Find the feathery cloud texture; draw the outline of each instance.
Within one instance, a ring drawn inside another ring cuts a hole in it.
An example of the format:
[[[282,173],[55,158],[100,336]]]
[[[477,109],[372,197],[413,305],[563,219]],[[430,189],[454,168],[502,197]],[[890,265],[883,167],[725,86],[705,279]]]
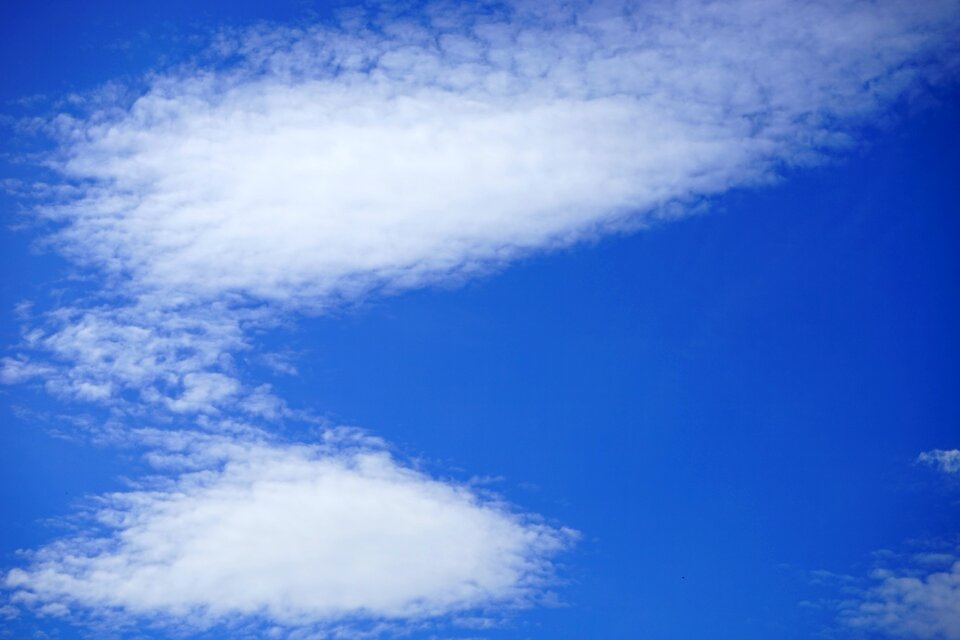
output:
[[[936,449],[918,454],[917,462],[929,465],[934,467],[943,473],[950,474],[960,473],[960,450],[955,449],[947,450]]]
[[[892,637],[953,640],[960,639],[960,559],[951,554],[935,554],[934,560],[943,566],[935,571],[930,568],[930,554],[923,554],[910,566],[904,566],[897,569],[877,569],[871,573],[872,586],[858,594],[857,598],[846,601],[843,605],[842,620],[851,627]]]

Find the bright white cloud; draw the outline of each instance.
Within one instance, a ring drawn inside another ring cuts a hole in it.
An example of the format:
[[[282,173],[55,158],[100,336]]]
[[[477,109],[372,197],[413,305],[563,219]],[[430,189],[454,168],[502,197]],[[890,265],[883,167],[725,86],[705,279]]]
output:
[[[33,361],[24,355],[0,359],[0,380],[9,383],[40,379],[47,391],[61,397],[105,404],[115,409],[136,413],[146,408],[164,410],[173,414],[218,414],[224,409],[247,408],[248,412],[270,417],[281,411],[279,399],[265,397],[264,387],[251,389],[242,384],[234,356],[250,348],[244,332],[251,326],[264,327],[263,314],[250,309],[232,309],[222,303],[199,305],[153,304],[146,297],[136,303],[58,308],[37,319],[25,334],[22,347],[26,353],[42,354],[42,362]]]
[[[439,3],[417,19],[379,14],[336,27],[262,28],[220,38],[205,61],[156,76],[130,107],[114,104],[80,119],[59,119],[59,169],[78,188],[79,196],[47,211],[67,223],[59,246],[78,259],[123,275],[130,291],[161,290],[205,297],[232,291],[262,299],[324,304],[361,295],[373,288],[405,289],[507,260],[524,251],[568,243],[588,234],[644,222],[671,204],[769,180],[779,166],[812,162],[818,152],[845,146],[850,129],[876,116],[922,82],[939,82],[959,35],[954,1],[846,0],[825,2],[676,0],[663,2],[519,6],[480,16]]]
[[[921,453],[917,459],[918,462],[932,466],[944,473],[951,474],[960,473],[960,450],[955,449],[949,450],[944,450],[937,449]]]
[[[923,85],[954,81],[960,14],[952,0],[831,2],[674,0],[661,2],[536,5],[522,3],[483,14],[437,2],[415,17],[379,13],[309,28],[264,27],[220,35],[196,62],[151,76],[137,99],[125,103],[109,90],[83,116],[60,116],[51,128],[58,149],[48,163],[61,172],[62,182],[42,188],[42,213],[64,223],[51,244],[82,263],[103,269],[113,290],[128,298],[126,306],[78,304],[29,329],[23,352],[3,362],[0,380],[41,379],[59,395],[117,405],[124,397],[183,414],[253,406],[230,356],[248,346],[242,326],[254,303],[269,302],[259,316],[291,307],[325,308],[378,291],[395,291],[471,274],[526,252],[680,213],[697,198],[775,179],[778,167],[809,163],[852,142],[850,133]]]
[[[327,432],[328,443],[315,446],[229,438],[192,433],[152,431],[139,434],[156,447],[150,460],[161,469],[181,469],[178,476],[155,487],[104,496],[94,516],[110,533],[63,540],[33,553],[31,566],[9,572],[5,580],[15,602],[36,610],[54,605],[75,611],[116,612],[198,627],[259,617],[289,627],[329,624],[360,615],[366,618],[412,620],[493,605],[521,606],[537,596],[552,573],[550,558],[572,540],[574,533],[537,522],[465,486],[438,480],[401,464],[373,442]]]
[[[960,639],[960,559],[951,555],[949,560],[941,570],[931,570],[926,558],[913,567],[902,567],[897,570],[877,569],[870,575],[874,585],[859,593],[856,599],[845,601],[841,619],[849,626],[890,637],[949,640]]]

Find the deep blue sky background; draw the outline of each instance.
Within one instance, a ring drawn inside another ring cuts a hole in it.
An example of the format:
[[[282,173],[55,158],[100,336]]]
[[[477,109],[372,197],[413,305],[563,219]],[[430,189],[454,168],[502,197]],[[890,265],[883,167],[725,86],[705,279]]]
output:
[[[908,541],[952,537],[960,528],[956,493],[913,462],[920,451],[958,446],[960,379],[960,220],[960,102],[952,94],[916,113],[900,114],[888,130],[863,134],[863,147],[831,165],[791,174],[778,186],[732,193],[711,202],[707,213],[649,230],[532,258],[456,289],[431,289],[373,302],[359,309],[307,320],[263,338],[266,346],[296,352],[300,376],[272,381],[291,405],[313,408],[338,422],[366,427],[441,474],[502,476],[492,487],[523,508],[582,531],[584,538],[564,560],[568,583],[557,590],[564,606],[530,611],[490,637],[805,638],[832,624],[834,611],[798,605],[840,595],[810,582],[815,569],[864,574],[878,549],[902,549]],[[0,91],[7,114],[25,113],[13,100],[37,94],[59,95],[153,66],[184,27],[306,16],[302,3],[277,3],[269,10],[254,3],[164,3],[159,6],[96,2],[80,7],[57,3],[8,4],[0,26]],[[0,560],[5,569],[18,564],[16,549],[37,547],[61,531],[42,520],[68,514],[79,496],[122,487],[119,477],[134,469],[127,454],[56,438],[23,409],[61,411],[61,407],[20,387],[4,388],[0,457]],[[0,336],[12,346],[19,333],[12,305],[56,286],[62,264],[57,257],[30,253],[34,233],[3,230]],[[15,202],[3,198],[4,224],[14,222]],[[36,624],[10,622],[15,636]],[[64,626],[61,638],[80,634]]]

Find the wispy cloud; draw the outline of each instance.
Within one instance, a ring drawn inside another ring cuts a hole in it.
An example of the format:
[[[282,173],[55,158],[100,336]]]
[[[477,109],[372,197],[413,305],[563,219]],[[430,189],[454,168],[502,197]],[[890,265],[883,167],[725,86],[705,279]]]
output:
[[[918,463],[926,464],[934,467],[940,471],[947,474],[953,474],[960,473],[960,450],[955,449],[947,450],[936,449],[920,453],[917,459]]]
[[[855,592],[856,596],[843,602],[841,606],[841,618],[847,627],[890,637],[955,640],[960,637],[960,558],[954,554],[937,553],[914,556],[910,561],[893,568],[878,568],[871,573],[869,586]]]
[[[493,605],[522,606],[537,597],[552,571],[549,558],[573,540],[573,532],[548,526],[459,484],[437,480],[400,463],[381,447],[352,433],[327,432],[328,442],[318,445],[283,444],[267,439],[239,439],[185,432],[152,431],[139,434],[138,441],[152,443],[151,464],[178,474],[136,490],[103,496],[91,516],[99,526],[88,535],[61,540],[32,554],[30,566],[9,572],[4,582],[14,593],[12,601],[35,611],[53,605],[95,618],[98,613],[147,616],[162,623],[201,628],[259,618],[287,626],[330,624],[360,615],[373,619],[412,620]]]
[[[6,381],[15,382],[37,378],[42,379],[47,390],[57,395],[82,400],[103,402],[116,407],[160,403],[171,411],[212,412],[226,399],[237,395],[240,389],[232,356],[248,347],[241,325],[243,313],[215,304],[201,308],[192,306],[184,314],[175,306],[146,305],[142,301],[138,304],[101,304],[94,306],[58,308],[34,320],[24,338],[22,350],[46,355],[44,363],[32,363],[22,358],[6,357],[1,372]]]

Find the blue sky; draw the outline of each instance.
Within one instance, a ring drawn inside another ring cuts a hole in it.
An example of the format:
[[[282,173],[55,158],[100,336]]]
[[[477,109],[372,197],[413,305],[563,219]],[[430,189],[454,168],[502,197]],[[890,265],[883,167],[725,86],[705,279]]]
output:
[[[257,3],[43,4],[7,8],[0,45],[4,107],[3,364],[1,628],[8,637],[381,637],[960,638],[959,447],[958,149],[955,45],[960,13],[953,2],[788,5],[690,2],[603,5],[367,8]]]

